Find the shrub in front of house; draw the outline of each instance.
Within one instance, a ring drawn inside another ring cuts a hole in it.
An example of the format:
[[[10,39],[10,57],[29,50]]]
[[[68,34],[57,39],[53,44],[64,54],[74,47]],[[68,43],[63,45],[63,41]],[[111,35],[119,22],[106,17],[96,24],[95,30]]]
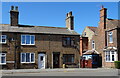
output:
[[[115,68],[120,69],[120,61],[116,61],[114,62],[115,64]]]

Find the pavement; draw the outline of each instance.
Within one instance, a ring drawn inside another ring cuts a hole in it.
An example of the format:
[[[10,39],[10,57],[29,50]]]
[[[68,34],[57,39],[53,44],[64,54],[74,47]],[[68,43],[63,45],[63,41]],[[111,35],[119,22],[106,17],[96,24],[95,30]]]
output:
[[[63,69],[59,68],[60,69],[19,69],[5,70],[1,70],[2,74],[2,75],[7,76],[116,76],[120,75],[120,70],[111,68],[67,68]]]

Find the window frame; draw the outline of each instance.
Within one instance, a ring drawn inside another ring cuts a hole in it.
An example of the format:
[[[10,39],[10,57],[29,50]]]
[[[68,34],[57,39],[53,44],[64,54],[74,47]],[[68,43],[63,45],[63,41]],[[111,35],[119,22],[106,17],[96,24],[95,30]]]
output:
[[[113,43],[113,36],[113,32],[109,32],[108,37],[109,39],[108,38],[109,42],[109,43]],[[109,41],[111,40],[112,38],[112,41]]]
[[[117,51],[105,51],[105,62],[112,62],[117,61]],[[112,55],[114,55],[114,61],[112,61]],[[107,59],[106,55],[109,54],[109,57]],[[114,54],[111,53],[114,52]],[[108,61],[108,59],[109,59],[109,60]]]
[[[75,61],[75,55],[73,54],[63,54],[63,63],[66,64],[73,64]],[[71,62],[68,61],[72,60],[71,61]],[[71,58],[70,59],[70,57],[71,57]]]
[[[6,53],[0,53],[0,65],[5,65],[6,63]],[[2,62],[1,58],[4,57],[5,57],[5,63],[2,63]],[[5,55],[2,55],[3,54]]]
[[[0,35],[1,38],[0,43],[2,44],[6,44],[7,42],[7,36],[5,35]],[[2,42],[3,39],[2,36],[5,36],[5,42]]]
[[[66,47],[72,47],[76,44],[75,43],[74,37],[63,37],[62,40],[62,45]]]
[[[27,61],[27,55],[26,57],[27,53],[21,53],[21,63],[31,63],[35,63],[35,53],[30,53],[28,54],[30,54],[29,56],[30,60],[29,58],[30,61],[28,62]],[[23,58],[22,59],[22,54],[25,54],[25,59],[24,57],[25,62],[22,62]],[[31,61],[31,58],[32,60],[31,55],[33,54],[34,56],[34,61]]]
[[[95,42],[96,41],[92,40],[92,49],[95,50]]]
[[[35,35],[31,35],[25,34],[26,35],[21,35],[21,45],[31,45],[35,45]],[[30,42],[29,43],[31,44],[27,44],[27,42],[26,38],[27,40],[26,36],[30,36]],[[31,42],[32,36],[34,37],[34,43],[32,44],[32,40]],[[23,43],[22,39],[23,41],[23,36],[25,36],[25,38],[24,43]]]

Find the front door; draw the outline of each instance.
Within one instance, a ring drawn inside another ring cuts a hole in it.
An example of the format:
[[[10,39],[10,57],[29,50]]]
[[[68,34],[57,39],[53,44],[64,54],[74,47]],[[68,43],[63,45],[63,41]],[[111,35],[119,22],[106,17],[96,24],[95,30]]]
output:
[[[59,68],[59,55],[61,54],[57,53],[53,53],[53,68]]]
[[[45,69],[45,54],[44,53],[40,53],[39,55],[38,53],[38,68],[41,69]]]

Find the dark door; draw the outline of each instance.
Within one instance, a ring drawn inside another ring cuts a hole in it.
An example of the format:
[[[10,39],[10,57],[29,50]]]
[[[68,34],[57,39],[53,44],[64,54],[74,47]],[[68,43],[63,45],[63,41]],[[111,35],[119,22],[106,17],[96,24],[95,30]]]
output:
[[[58,53],[53,53],[53,68],[59,68],[59,58],[60,54]]]

